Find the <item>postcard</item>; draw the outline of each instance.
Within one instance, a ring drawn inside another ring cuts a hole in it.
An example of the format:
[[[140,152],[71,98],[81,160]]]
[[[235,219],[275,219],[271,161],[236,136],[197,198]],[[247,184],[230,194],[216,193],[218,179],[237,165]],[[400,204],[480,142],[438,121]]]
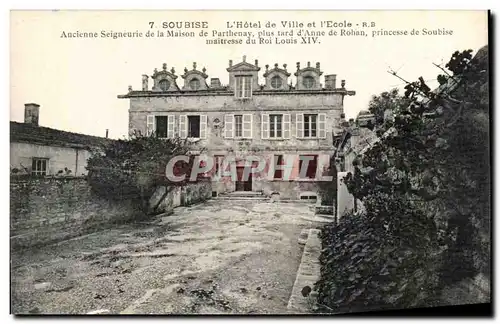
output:
[[[202,10],[12,10],[10,16],[10,203],[11,313],[17,315],[339,315],[376,311],[445,314],[448,306],[455,313],[491,314],[490,56],[488,46],[489,11],[466,11]]]

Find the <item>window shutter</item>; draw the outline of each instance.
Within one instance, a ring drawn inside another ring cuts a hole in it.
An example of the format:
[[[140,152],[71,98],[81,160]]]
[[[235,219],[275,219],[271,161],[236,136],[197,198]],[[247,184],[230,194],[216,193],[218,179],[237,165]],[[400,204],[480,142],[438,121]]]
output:
[[[274,166],[276,162],[277,164],[276,158],[274,154],[273,154],[269,156],[268,163],[268,180],[274,180],[275,167]]]
[[[234,115],[230,114],[226,114],[225,117],[225,128],[224,126],[225,134],[225,138],[233,138],[234,136]]]
[[[206,139],[207,137],[207,115],[200,115],[200,139]]]
[[[253,115],[251,114],[244,114],[243,117],[243,138],[252,138],[252,120]]]
[[[290,138],[291,130],[290,128],[291,124],[291,115],[289,114],[283,114],[283,138],[288,139]]]
[[[299,138],[303,138],[303,130],[304,118],[304,114],[300,113],[301,114],[296,114],[296,137]]]
[[[262,126],[261,133],[261,138],[264,139],[269,139],[269,114],[262,114],[261,117],[261,128]]]
[[[318,138],[326,138],[326,115],[327,114],[322,113],[318,114]]]
[[[155,134],[156,129],[155,117],[154,115],[147,115],[146,136],[153,136],[151,135]]]
[[[179,118],[179,137],[183,138],[187,138],[187,115],[180,115]]]
[[[253,86],[253,81],[251,76],[247,77],[246,76],[245,80],[247,84],[245,84],[246,91],[245,98],[251,98],[252,94]]]
[[[235,95],[237,98],[241,98],[243,94],[243,88],[242,81],[242,77],[235,77]]]
[[[174,138],[175,136],[175,116],[173,115],[168,115],[167,128],[167,138]]]

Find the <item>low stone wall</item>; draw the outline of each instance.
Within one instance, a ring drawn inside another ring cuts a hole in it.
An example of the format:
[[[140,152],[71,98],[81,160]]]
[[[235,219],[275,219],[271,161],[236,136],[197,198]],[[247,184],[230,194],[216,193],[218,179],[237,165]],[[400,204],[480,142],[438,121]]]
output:
[[[271,196],[271,194],[275,192],[279,193],[279,200],[297,200],[301,198],[301,193],[306,192],[318,195],[318,186],[317,182],[307,181],[276,181],[262,180],[258,181],[256,180],[254,184],[254,191],[261,191],[267,196]]]
[[[320,263],[319,259],[321,252],[321,241],[319,237],[320,230],[316,229],[310,229],[304,249],[303,254],[296,278],[288,304],[287,308],[297,313],[304,314],[312,313],[316,304],[317,293],[313,291],[315,283],[320,279]]]
[[[181,187],[175,187],[167,189],[166,187],[158,187],[155,193],[150,200],[150,212],[158,214],[161,213],[172,213],[174,208],[180,206],[187,206],[208,200],[212,197],[212,183],[209,181],[202,181],[195,183],[191,183]]]
[[[85,178],[71,177],[73,178],[37,178],[21,179],[11,178],[10,189],[10,236],[11,248],[15,249],[51,243],[84,234],[90,231],[108,226],[115,223],[127,221],[140,213],[130,199],[121,201],[104,199],[93,193]]]

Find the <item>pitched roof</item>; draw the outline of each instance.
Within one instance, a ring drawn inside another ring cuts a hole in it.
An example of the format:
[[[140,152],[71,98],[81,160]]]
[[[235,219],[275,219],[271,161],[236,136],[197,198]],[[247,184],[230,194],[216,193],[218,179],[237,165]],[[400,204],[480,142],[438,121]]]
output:
[[[90,148],[101,147],[113,142],[114,140],[106,138],[82,134],[64,131],[51,128],[38,126],[30,124],[11,121],[10,124],[10,142],[21,142],[46,145],[55,146],[60,146],[80,148]]]

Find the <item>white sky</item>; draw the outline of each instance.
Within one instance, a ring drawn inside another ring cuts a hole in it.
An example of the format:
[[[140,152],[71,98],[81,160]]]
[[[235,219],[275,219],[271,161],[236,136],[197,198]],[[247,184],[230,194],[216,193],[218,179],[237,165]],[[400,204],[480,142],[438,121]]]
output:
[[[345,78],[347,89],[356,91],[356,96],[345,98],[345,111],[348,118],[355,117],[360,110],[366,109],[371,96],[392,88],[404,86],[402,82],[386,72],[390,67],[407,80],[414,81],[421,75],[427,80],[435,79],[440,72],[432,63],[446,63],[455,50],[471,49],[475,52],[487,43],[487,15],[485,11],[441,11],[427,12],[381,11],[377,12],[321,11],[311,12],[289,11],[255,11],[251,12],[233,11],[206,12],[169,11],[66,11],[17,11],[11,13],[11,93],[10,120],[24,121],[24,103],[33,102],[40,104],[40,125],[70,131],[100,136],[104,136],[107,128],[111,138],[122,138],[128,134],[128,100],[116,98],[118,94],[126,94],[128,85],[139,91],[141,87],[141,74],[151,75],[154,68],[161,69],[162,63],[167,63],[169,69],[174,66],[178,76],[196,60],[198,68],[206,67],[209,78],[217,77],[226,85],[228,77],[226,70],[230,58],[236,65],[244,54],[251,64],[258,58],[263,74],[264,64],[288,64],[288,72],[295,72],[296,62],[300,61],[303,68],[310,60],[312,67],[319,61],[324,74],[337,74],[337,85]],[[453,30],[453,36],[334,37],[322,38],[321,45],[205,45],[201,38],[129,39],[60,39],[61,31],[122,31],[149,30],[148,21],[193,20],[209,21],[210,29],[224,30],[226,20],[265,21],[297,20],[306,22],[325,20],[375,21],[377,29],[431,29],[444,28]],[[177,79],[182,86],[182,77]]]

